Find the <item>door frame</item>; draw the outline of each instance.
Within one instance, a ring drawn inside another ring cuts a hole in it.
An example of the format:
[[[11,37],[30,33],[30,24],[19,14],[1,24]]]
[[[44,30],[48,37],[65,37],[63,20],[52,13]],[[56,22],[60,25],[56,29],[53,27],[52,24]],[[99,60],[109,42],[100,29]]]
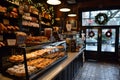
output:
[[[119,34],[118,36],[119,32],[119,27],[117,26],[93,26],[95,27],[89,26],[84,27],[86,28],[85,31],[86,34],[86,29],[98,29],[98,43],[97,41],[98,44],[97,51],[93,51],[85,50],[85,53],[86,59],[99,60],[117,60],[118,58],[118,50],[119,38]],[[108,28],[115,29],[116,29],[116,33],[115,42],[115,52],[103,52],[102,53],[101,48],[102,36],[101,38],[102,34],[102,29],[110,29]],[[85,44],[86,46],[86,42],[85,40]]]

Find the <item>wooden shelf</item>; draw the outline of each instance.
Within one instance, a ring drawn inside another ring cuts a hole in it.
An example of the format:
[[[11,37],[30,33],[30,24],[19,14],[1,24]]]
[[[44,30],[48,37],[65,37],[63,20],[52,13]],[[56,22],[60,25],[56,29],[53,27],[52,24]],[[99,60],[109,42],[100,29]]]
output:
[[[13,3],[6,0],[0,0],[0,5],[7,6],[7,7],[10,6],[19,7],[19,5]]]

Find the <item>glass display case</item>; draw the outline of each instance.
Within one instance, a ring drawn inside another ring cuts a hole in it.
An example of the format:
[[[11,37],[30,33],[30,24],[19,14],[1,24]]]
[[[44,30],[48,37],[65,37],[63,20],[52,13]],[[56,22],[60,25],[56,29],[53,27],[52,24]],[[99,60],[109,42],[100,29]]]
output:
[[[51,43],[39,46],[29,47],[27,50],[27,47],[21,47],[7,46],[0,48],[0,53],[1,51],[0,57],[1,61],[0,59],[0,67],[1,73],[5,76],[10,78],[14,80],[35,80],[35,78],[36,78],[45,72],[49,69],[56,65],[59,62],[65,59],[66,57],[67,59],[66,47],[66,43],[65,41],[61,41],[59,42]]]
[[[68,33],[64,33],[62,34],[64,39],[66,40],[67,48],[68,53],[69,51],[72,52],[79,51],[79,50],[84,44],[83,40],[80,38],[80,34],[76,32],[66,32]]]

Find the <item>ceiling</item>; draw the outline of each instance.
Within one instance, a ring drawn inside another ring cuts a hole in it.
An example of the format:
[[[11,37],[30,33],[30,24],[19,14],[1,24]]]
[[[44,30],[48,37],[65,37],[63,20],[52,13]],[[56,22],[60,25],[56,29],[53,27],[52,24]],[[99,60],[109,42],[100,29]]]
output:
[[[94,0],[67,0],[66,2],[69,4],[76,4],[80,2],[85,2],[92,1]],[[61,0],[64,1],[66,0]]]
[[[76,4],[78,2],[75,0],[67,0],[67,3],[70,4]]]

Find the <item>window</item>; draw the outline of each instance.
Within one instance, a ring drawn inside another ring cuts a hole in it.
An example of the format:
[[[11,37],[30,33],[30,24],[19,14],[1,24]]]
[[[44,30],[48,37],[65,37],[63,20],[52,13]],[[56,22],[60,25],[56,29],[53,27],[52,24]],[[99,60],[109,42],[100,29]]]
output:
[[[119,29],[119,47],[120,45],[120,27]]]
[[[82,12],[82,26],[101,26],[101,25],[98,24],[95,22],[95,17],[98,13],[104,13],[107,14],[108,18],[109,19],[108,22],[104,26],[112,26],[112,25],[116,25],[117,26],[120,25],[120,10],[119,9],[115,9],[115,10],[99,10],[99,11],[86,11],[86,12]],[[102,26],[103,26],[103,25]]]

